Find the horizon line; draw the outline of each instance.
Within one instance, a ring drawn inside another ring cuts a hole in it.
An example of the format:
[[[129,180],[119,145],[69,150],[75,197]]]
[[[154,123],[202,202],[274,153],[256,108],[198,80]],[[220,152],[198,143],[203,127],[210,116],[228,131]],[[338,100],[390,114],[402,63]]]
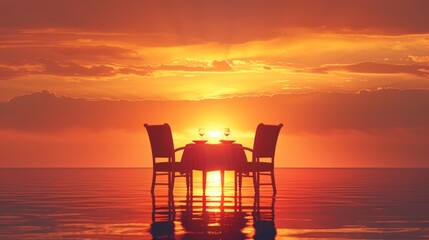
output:
[[[275,169],[429,169],[429,167],[275,167]],[[5,169],[152,169],[152,167],[0,167],[0,170]],[[213,170],[216,171],[220,171],[218,170]],[[196,170],[194,171],[198,171],[200,170]]]

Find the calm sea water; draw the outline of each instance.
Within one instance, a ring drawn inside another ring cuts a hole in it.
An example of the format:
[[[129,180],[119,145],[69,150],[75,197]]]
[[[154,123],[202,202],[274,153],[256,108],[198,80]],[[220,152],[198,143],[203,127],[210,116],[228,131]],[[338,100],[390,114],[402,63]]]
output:
[[[276,169],[276,176],[278,191],[276,198],[272,198],[270,188],[262,189],[261,197],[255,202],[252,185],[249,179],[245,179],[241,198],[234,198],[232,177],[227,174],[225,193],[222,198],[217,173],[210,174],[205,209],[202,200],[198,172],[195,178],[196,185],[193,199],[187,197],[183,179],[177,179],[174,196],[169,197],[165,188],[159,186],[154,197],[150,195],[151,169],[0,169],[0,239],[150,239],[154,238],[173,239],[356,239],[429,239],[429,169]]]

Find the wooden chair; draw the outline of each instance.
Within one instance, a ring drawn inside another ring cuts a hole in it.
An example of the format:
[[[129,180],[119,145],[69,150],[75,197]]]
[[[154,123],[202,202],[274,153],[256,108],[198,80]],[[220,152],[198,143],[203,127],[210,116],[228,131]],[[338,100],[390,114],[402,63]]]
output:
[[[278,137],[283,124],[275,125],[267,125],[260,123],[257,127],[254,142],[253,149],[246,147],[243,148],[252,153],[252,161],[247,163],[248,164],[235,174],[238,179],[239,188],[241,192],[242,177],[252,177],[253,179],[255,194],[259,196],[259,187],[262,185],[271,185],[273,190],[273,195],[275,196],[277,192],[274,173],[274,163],[275,151]],[[271,177],[271,183],[261,183],[260,180],[262,175],[266,175]],[[247,172],[248,174],[242,175]]]
[[[169,193],[173,193],[175,178],[178,177],[186,177],[187,190],[189,190],[189,185],[192,176],[189,172],[181,163],[175,161],[175,152],[185,149],[182,147],[175,149],[174,146],[172,134],[170,126],[166,123],[161,125],[152,125],[144,124],[149,136],[151,147],[152,152],[153,168],[153,175],[151,189],[151,193],[154,195],[155,185],[168,185],[169,189]],[[168,183],[157,183],[156,178],[161,175],[168,175]],[[167,159],[161,162],[160,163],[159,159]]]

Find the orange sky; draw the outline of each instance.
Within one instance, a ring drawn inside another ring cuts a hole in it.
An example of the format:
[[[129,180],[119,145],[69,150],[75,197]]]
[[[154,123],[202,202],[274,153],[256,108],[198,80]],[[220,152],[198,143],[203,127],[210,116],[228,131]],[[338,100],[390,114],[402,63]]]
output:
[[[141,124],[169,122],[173,128],[177,147],[197,137],[197,128],[221,129],[230,126],[233,138],[250,146],[256,126],[259,122],[286,124],[279,141],[277,166],[312,167],[429,167],[429,117],[426,109],[429,103],[429,19],[426,12],[429,2],[413,0],[311,1],[307,0],[283,1],[78,1],[23,1],[3,0],[0,6],[0,167],[150,166],[150,155],[147,136]]]

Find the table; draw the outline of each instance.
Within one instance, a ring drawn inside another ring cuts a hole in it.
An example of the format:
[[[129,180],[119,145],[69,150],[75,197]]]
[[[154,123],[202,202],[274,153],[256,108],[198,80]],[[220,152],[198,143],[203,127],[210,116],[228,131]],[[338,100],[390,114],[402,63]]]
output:
[[[223,170],[238,170],[242,165],[247,163],[247,159],[242,145],[240,144],[187,144],[184,150],[181,161],[185,169],[194,170],[208,171]]]
[[[184,168],[190,171],[195,170],[203,171],[203,192],[205,195],[206,181],[206,175],[207,171],[221,170],[221,178],[222,190],[223,192],[224,180],[224,171],[227,170],[240,171],[247,163],[247,159],[242,144],[187,144],[184,149],[181,161]]]

